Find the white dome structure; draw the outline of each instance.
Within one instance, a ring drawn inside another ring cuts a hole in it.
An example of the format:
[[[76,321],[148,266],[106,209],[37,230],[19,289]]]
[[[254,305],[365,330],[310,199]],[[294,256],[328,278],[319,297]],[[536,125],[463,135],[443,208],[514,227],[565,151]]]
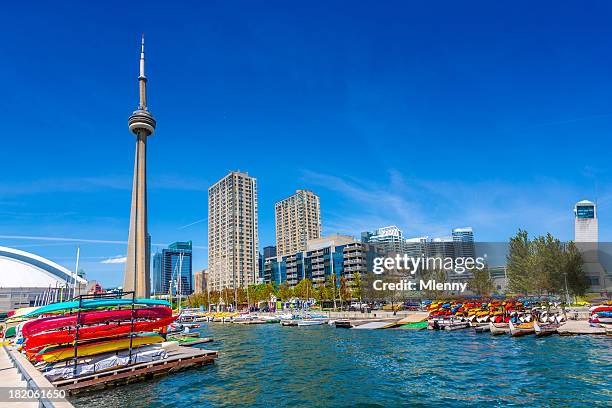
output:
[[[56,293],[65,300],[71,292],[67,289],[76,285],[78,291],[87,284],[86,280],[66,268],[40,256],[16,249],[0,246],[0,312],[5,312],[14,308],[31,306],[45,296],[47,300],[57,298]]]

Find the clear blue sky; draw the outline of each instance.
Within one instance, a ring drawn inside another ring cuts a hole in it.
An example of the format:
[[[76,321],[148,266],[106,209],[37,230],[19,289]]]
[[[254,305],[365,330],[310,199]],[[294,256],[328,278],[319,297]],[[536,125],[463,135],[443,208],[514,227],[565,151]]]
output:
[[[610,158],[612,127],[612,6],[609,2],[491,2],[301,2],[199,2],[176,4],[149,1],[125,3],[40,2],[17,10],[14,2],[3,5],[0,48],[0,133],[2,140],[0,168],[0,244],[34,252],[73,268],[77,243],[58,240],[67,238],[110,242],[81,242],[82,265],[89,275],[107,285],[120,284],[124,265],[107,259],[125,256],[135,138],[127,130],[127,118],[137,104],[137,75],[140,32],[145,32],[150,107],[159,124],[149,144],[149,224],[154,244],[193,239],[196,268],[206,267],[206,221],[188,225],[207,217],[207,187],[234,168],[250,172],[259,182],[260,239],[262,246],[274,243],[274,202],[301,188],[311,189],[321,196],[324,233],[340,232],[358,235],[360,231],[391,224],[399,225],[407,236],[448,234],[453,227],[471,225],[479,241],[504,241],[521,226],[534,234],[550,232],[564,240],[573,238],[572,204],[583,198],[596,199],[600,206],[600,240],[612,240],[612,199]]]

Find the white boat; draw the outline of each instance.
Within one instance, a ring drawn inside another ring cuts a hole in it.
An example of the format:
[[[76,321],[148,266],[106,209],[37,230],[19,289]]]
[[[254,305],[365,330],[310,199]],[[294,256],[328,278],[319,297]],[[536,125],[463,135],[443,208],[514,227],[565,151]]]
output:
[[[456,330],[465,329],[470,327],[470,323],[468,322],[454,322],[445,326],[444,325],[444,330],[448,331],[452,331]]]
[[[489,325],[489,330],[492,335],[496,335],[507,334],[510,332],[509,324],[507,323],[496,323],[490,322]]]
[[[307,326],[318,325],[322,325],[326,323],[326,321],[321,319],[306,319],[302,320],[298,320],[297,322],[297,326]]]
[[[537,336],[540,337],[551,335],[557,333],[557,330],[560,325],[557,323],[551,323],[543,324],[542,322],[534,321],[533,327]]]

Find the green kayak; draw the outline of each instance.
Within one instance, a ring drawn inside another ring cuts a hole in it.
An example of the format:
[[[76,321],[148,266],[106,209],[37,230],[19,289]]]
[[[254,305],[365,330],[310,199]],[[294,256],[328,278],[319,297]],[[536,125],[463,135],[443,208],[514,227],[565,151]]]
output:
[[[420,322],[408,323],[400,326],[399,328],[402,329],[412,329],[419,330],[426,329],[428,325],[428,322],[426,321],[422,322]]]
[[[55,303],[40,307],[22,316],[23,317],[34,317],[39,315],[64,311],[72,309],[76,309],[80,306],[78,301],[70,301],[68,302],[63,302]],[[81,306],[82,309],[91,309],[124,305],[130,305],[133,301],[130,299],[88,299],[82,301]],[[168,302],[163,300],[143,298],[135,299],[135,304],[142,305],[152,305],[171,306]]]

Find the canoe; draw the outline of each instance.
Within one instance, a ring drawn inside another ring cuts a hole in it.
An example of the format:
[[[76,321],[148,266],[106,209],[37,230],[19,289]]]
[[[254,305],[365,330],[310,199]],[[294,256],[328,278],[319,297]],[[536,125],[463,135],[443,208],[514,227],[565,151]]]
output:
[[[470,326],[469,322],[460,322],[456,323],[452,323],[444,327],[444,330],[448,331],[452,331],[457,330],[469,328]]]
[[[534,324],[534,322],[530,322],[517,325],[510,321],[509,324],[510,331],[510,335],[514,337],[526,335],[535,333]]]
[[[23,327],[22,331],[23,337],[28,337],[44,331],[74,326],[76,324],[77,314],[70,314],[72,315],[43,318],[28,321]],[[94,311],[90,311],[81,313],[80,322],[81,325],[99,324],[111,321],[120,321],[131,320],[131,308],[129,309]],[[172,311],[169,307],[159,306],[145,308],[139,308],[134,310],[136,319],[157,319],[166,318],[172,316]]]
[[[422,321],[424,322],[416,322],[404,324],[398,327],[401,329],[405,329],[420,330],[425,329],[429,326],[427,321]]]
[[[476,333],[481,333],[490,331],[490,325],[488,324],[484,325],[482,325],[474,327]]]
[[[104,353],[128,349],[130,345],[130,337],[115,339],[80,345],[77,347],[77,357],[84,357]],[[69,359],[74,357],[74,347],[48,347],[33,355],[33,359],[40,362],[55,362]],[[136,336],[132,338],[132,347],[136,347],[151,344],[163,342],[163,338],[158,335],[147,334],[147,335]]]
[[[298,320],[297,322],[297,326],[302,326],[321,325],[326,323],[326,321],[324,320],[312,320],[309,319],[305,320]]]
[[[496,323],[490,322],[489,325],[489,330],[492,335],[497,335],[506,334],[510,332],[509,325],[508,323]]]
[[[557,330],[560,325],[556,323],[543,324],[540,322],[534,321],[533,326],[536,336],[541,337],[547,336],[549,335],[556,334]]]
[[[79,308],[79,301],[71,301],[67,302],[60,302],[51,304],[37,308],[21,316],[23,317],[35,317],[44,314],[48,314],[61,312]],[[132,304],[132,300],[122,298],[120,299],[86,299],[81,302],[81,309],[92,309],[106,307],[111,307]],[[143,305],[152,306],[156,305],[161,306],[171,306],[168,302],[163,300],[143,298],[138,298],[133,302],[138,305]]]
[[[79,340],[109,339],[114,337],[123,336],[132,332],[150,332],[169,325],[177,318],[172,316],[154,321],[142,321],[134,322],[134,326],[132,331],[132,325],[129,321],[116,324],[110,324],[84,327],[79,329]],[[70,343],[75,340],[75,329],[61,330],[41,333],[27,338],[24,348],[28,351],[37,351],[44,347],[51,345]]]

